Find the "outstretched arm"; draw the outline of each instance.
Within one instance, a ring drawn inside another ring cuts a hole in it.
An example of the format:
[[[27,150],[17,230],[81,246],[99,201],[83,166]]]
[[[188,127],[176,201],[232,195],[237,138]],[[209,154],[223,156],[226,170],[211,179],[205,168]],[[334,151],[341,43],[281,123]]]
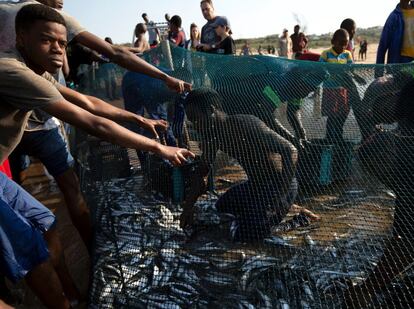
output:
[[[44,111],[60,119],[84,130],[89,133],[114,144],[129,148],[152,152],[170,161],[175,165],[180,165],[185,163],[187,157],[195,157],[189,150],[172,147],[164,146],[152,140],[140,135],[134,133],[124,128],[113,121],[94,115],[87,111],[63,99],[62,100],[43,108]]]
[[[171,77],[138,57],[126,48],[112,45],[108,43],[91,33],[86,31],[84,31],[75,37],[75,40],[83,45],[104,55],[110,59],[114,63],[118,64],[118,65],[131,71],[142,73],[147,75],[164,81],[169,88],[178,92],[189,91],[191,90],[191,84],[185,82],[181,80]]]
[[[269,153],[269,160],[274,161],[276,166],[280,154],[282,161],[282,168],[279,174],[278,184],[280,189],[280,196],[285,196],[289,190],[292,180],[295,176],[298,157],[297,151],[295,147],[288,141],[277,134],[273,132],[271,137],[273,141],[274,151]]]
[[[135,123],[139,126],[153,133],[154,137],[158,137],[156,128],[166,131],[168,124],[165,120],[151,120],[111,105],[95,97],[84,95],[67,87],[59,85],[57,87],[59,91],[64,97],[68,101],[95,115],[109,119],[116,122],[126,122]]]

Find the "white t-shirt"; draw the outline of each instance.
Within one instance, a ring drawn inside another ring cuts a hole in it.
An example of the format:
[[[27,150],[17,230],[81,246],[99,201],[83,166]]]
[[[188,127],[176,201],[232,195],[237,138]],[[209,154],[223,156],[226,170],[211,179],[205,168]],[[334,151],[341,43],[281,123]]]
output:
[[[147,30],[148,36],[148,41],[151,46],[155,41],[159,40],[158,39],[158,34],[157,32],[155,23],[153,21],[149,21],[147,25],[148,32]]]
[[[23,6],[31,4],[40,4],[39,2],[32,0],[21,0],[16,2],[14,1],[0,1],[0,52],[2,52],[14,49],[16,41],[15,26],[15,18],[18,12]],[[65,21],[67,26],[67,30],[68,42],[72,41],[76,36],[82,32],[87,30],[81,26],[78,21],[71,16],[64,12],[57,10],[63,17]]]

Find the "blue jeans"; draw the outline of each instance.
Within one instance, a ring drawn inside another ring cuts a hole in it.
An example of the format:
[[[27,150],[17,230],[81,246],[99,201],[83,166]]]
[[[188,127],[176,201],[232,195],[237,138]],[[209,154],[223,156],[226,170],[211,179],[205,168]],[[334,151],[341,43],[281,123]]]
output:
[[[51,175],[56,178],[64,173],[73,166],[74,160],[70,153],[66,142],[59,130],[59,128],[55,128],[55,129],[30,132],[25,132],[19,144],[14,151],[10,159],[13,168],[18,167],[21,163],[21,157],[25,155],[33,156],[41,161]]]
[[[0,273],[4,275],[13,282],[17,282],[26,276],[33,268],[47,260],[49,256],[47,245],[42,234],[55,226],[55,217],[50,210],[49,210],[18,185],[9,179],[2,173],[0,173]]]
[[[269,236],[271,231],[272,226],[278,225],[285,217],[296,198],[298,190],[298,184],[296,178],[293,178],[290,185],[289,190],[285,196],[279,196],[276,185],[254,183],[251,181],[247,181],[232,187],[221,196],[216,203],[217,210],[222,213],[229,213],[235,216],[239,227],[235,236],[235,240],[246,241],[257,241]],[[274,211],[277,213],[270,217],[266,214],[268,210]]]

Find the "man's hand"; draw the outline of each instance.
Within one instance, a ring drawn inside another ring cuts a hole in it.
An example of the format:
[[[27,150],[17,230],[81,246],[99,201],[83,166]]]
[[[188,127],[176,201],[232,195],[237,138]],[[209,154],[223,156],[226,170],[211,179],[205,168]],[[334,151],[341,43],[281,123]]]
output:
[[[160,144],[158,150],[157,155],[158,155],[163,158],[168,160],[175,166],[180,166],[184,164],[187,160],[187,158],[194,158],[195,154],[186,149],[179,148],[161,145]]]
[[[167,130],[168,126],[168,122],[164,120],[156,120],[148,119],[143,117],[143,118],[139,120],[139,126],[150,132],[154,135],[154,137],[158,139],[159,138],[158,133],[159,132],[164,132]]]
[[[212,46],[208,44],[202,43],[201,43],[197,45],[196,49],[199,50],[204,51],[208,51],[212,49]]]
[[[183,93],[185,91],[191,91],[192,87],[192,85],[191,84],[175,78],[170,76],[166,76],[168,77],[165,80],[165,82],[168,88],[179,93]]]

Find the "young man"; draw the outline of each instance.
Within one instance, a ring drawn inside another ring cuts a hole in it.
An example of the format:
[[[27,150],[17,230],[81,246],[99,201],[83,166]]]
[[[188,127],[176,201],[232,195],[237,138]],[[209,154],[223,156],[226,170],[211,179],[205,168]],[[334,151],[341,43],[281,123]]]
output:
[[[201,136],[202,161],[208,166],[213,165],[218,149],[234,158],[240,163],[247,175],[248,180],[231,188],[217,201],[216,206],[219,212],[228,213],[235,215],[239,228],[236,234],[235,238],[242,241],[261,240],[270,234],[272,226],[277,225],[284,218],[294,201],[297,191],[297,183],[295,177],[297,154],[296,148],[290,143],[265,125],[261,120],[251,115],[228,115],[222,111],[222,97],[213,90],[203,88],[191,91],[186,100],[186,113],[188,118],[193,124],[195,129]],[[192,207],[201,192],[193,189],[193,195],[185,202],[184,209],[181,219],[181,224],[184,228],[192,223]],[[273,216],[268,216],[267,211],[273,211]],[[208,167],[201,174],[207,175]],[[195,184],[200,182],[194,179]]]
[[[143,12],[142,17],[145,23],[146,27],[148,31],[148,43],[151,48],[155,47],[159,44],[160,40],[160,34],[158,28],[157,29],[154,22],[149,20],[148,16],[145,12],[144,14]]]
[[[74,18],[62,11],[59,11],[65,19],[68,29],[68,42],[77,42],[103,55],[112,62],[131,71],[139,72],[164,81],[169,88],[178,92],[191,89],[191,85],[168,75],[154,67],[135,55],[126,48],[109,44],[102,39],[89,32],[78,23]],[[59,9],[63,9],[63,0],[43,0],[39,1],[29,0],[21,0],[17,2],[9,1],[0,2],[0,23],[5,26],[0,27],[0,51],[5,51],[13,48],[15,43],[14,22],[14,18],[19,10],[26,5],[36,3],[41,3],[50,7]]]
[[[176,46],[184,48],[185,46],[186,41],[186,37],[184,32],[181,27],[182,25],[182,20],[180,16],[176,15],[174,15],[170,20],[169,27],[170,27],[168,35],[168,40]]]
[[[349,36],[349,40],[348,45],[346,49],[347,50],[351,52],[353,59],[354,60],[355,60],[355,56],[354,53],[355,49],[354,36],[356,32],[356,24],[354,20],[349,18],[348,18],[344,20],[343,20],[340,26],[340,28],[344,29],[348,32]]]
[[[290,38],[292,42],[292,59],[296,59],[302,55],[304,50],[306,49],[308,42],[308,40],[304,34],[305,33],[300,32],[300,27],[301,26],[297,25],[294,28],[294,32],[290,37]]]
[[[110,106],[101,101],[94,105],[88,103],[84,96],[68,88],[58,85],[48,72],[56,73],[62,66],[67,40],[65,22],[55,10],[43,5],[30,5],[23,8],[16,17],[16,52],[2,53],[0,57],[0,124],[0,163],[9,155],[21,137],[31,110],[35,108],[39,108],[52,115],[81,128],[90,133],[109,141],[125,147],[145,150],[155,153],[177,165],[183,164],[188,156],[194,156],[187,150],[164,146],[129,131],[114,122],[103,117],[112,118],[114,114]],[[54,230],[55,219],[52,213],[21,188],[0,173],[0,253],[0,271],[13,281],[25,278],[32,289],[46,306],[52,308],[69,308],[68,293],[69,280],[62,268],[62,255],[60,242]],[[44,238],[49,242],[47,247]]]
[[[385,64],[385,55],[387,54],[387,63],[407,63],[414,60],[414,47],[413,43],[414,37],[414,3],[409,0],[400,0],[400,2],[389,16],[387,19],[383,29],[378,47],[376,64]]]
[[[92,232],[88,209],[80,189],[79,181],[73,169],[73,160],[65,141],[52,118],[42,111],[37,111],[32,114],[21,143],[14,154],[14,160],[19,161],[20,155],[31,155],[41,160],[56,181],[65,198],[71,218],[87,247],[90,247]],[[162,76],[168,76],[167,74],[148,64],[125,49],[121,49],[87,32],[75,19],[61,11],[64,2],[60,0],[42,0],[41,3],[58,10],[65,19],[68,31],[68,41],[73,42],[77,41],[103,55],[110,60],[133,71],[142,72],[158,79]],[[0,19],[4,23],[4,27],[0,29],[0,36],[3,40],[0,44],[0,51],[5,51],[14,47],[15,41],[14,19],[18,10],[26,5],[39,2],[28,0],[22,0],[16,3],[8,1],[0,4]],[[167,127],[166,123],[153,121],[127,113],[119,109],[111,108],[111,120],[132,122],[144,127],[157,137],[155,127]],[[181,81],[168,77],[166,83],[170,89],[182,91],[184,84],[180,85]],[[97,106],[91,108],[99,108],[100,100],[83,97],[84,104]]]

